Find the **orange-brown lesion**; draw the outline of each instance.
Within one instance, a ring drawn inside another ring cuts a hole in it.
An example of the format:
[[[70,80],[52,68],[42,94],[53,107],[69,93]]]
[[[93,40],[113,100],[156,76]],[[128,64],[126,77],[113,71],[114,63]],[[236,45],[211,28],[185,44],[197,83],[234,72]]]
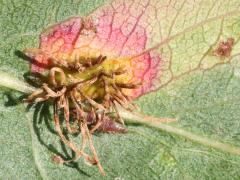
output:
[[[220,41],[217,47],[213,52],[214,55],[220,57],[222,59],[229,58],[231,55],[232,50],[234,43],[235,39],[234,41],[234,38],[226,38],[228,39],[224,41]]]

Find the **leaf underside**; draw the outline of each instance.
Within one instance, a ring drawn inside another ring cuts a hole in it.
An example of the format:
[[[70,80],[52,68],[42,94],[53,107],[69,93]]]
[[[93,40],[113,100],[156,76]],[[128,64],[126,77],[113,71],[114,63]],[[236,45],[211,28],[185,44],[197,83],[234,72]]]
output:
[[[238,12],[240,4],[238,0],[196,1],[176,1],[144,1],[140,2],[136,0],[131,7],[141,9],[141,4],[147,4],[148,9],[143,13],[148,15],[146,28],[149,37],[146,46],[146,51],[154,51],[161,55],[164,62],[161,67],[161,72],[154,85],[154,90],[159,90],[141,97],[136,103],[140,106],[143,112],[152,116],[177,118],[179,121],[173,125],[207,137],[240,146],[239,120],[240,114],[240,66],[239,61],[240,45],[239,41],[240,35],[240,16]],[[129,133],[125,135],[111,134],[97,134],[93,138],[94,144],[97,150],[107,175],[106,179],[238,179],[240,175],[239,169],[240,157],[211,149],[162,132],[152,128],[128,124]],[[26,112],[24,105],[17,100],[20,94],[1,88],[0,104],[0,179],[87,179],[97,179],[102,178],[97,169],[88,166],[81,160],[68,166],[52,164],[51,158],[55,153],[60,154],[68,158],[72,157],[72,153],[61,143],[54,130],[51,112],[47,105],[43,106],[37,106]],[[111,1],[104,1],[76,0],[67,2],[40,0],[42,1],[12,1],[2,0],[0,4],[0,29],[1,33],[0,40],[0,70],[7,72],[21,78],[28,70],[28,63],[20,52],[27,47],[38,47],[38,36],[43,28],[72,16],[89,14],[105,4],[109,5]],[[213,51],[221,40],[225,40],[230,37],[234,38],[235,42],[231,53],[231,57],[223,59],[213,55]],[[79,137],[74,137],[75,140],[80,142]],[[133,1],[127,1],[130,5]]]

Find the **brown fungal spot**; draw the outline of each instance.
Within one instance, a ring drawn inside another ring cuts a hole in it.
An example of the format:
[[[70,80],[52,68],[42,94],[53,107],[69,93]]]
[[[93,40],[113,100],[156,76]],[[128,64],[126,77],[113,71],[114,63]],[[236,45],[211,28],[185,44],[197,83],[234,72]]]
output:
[[[221,41],[218,45],[218,46],[214,51],[214,55],[219,57],[222,58],[230,57],[233,45],[234,45],[234,40],[233,38],[229,38],[225,41]]]
[[[52,159],[53,162],[57,164],[62,164],[64,161],[60,156],[56,155],[54,155]]]
[[[81,33],[86,35],[90,32],[97,33],[97,27],[98,23],[96,19],[94,19],[90,16],[88,17],[83,18],[83,25],[82,23],[83,27],[83,31]]]

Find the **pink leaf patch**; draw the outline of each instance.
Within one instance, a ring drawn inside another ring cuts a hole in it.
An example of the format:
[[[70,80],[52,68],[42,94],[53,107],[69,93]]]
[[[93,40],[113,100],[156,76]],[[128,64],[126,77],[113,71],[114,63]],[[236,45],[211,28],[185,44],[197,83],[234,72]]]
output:
[[[73,50],[74,45],[79,35],[79,34],[83,27],[82,24],[82,18],[78,17],[73,17],[49,28],[41,34],[40,39],[40,48],[35,50],[37,51],[35,53],[34,50],[31,50],[32,55],[29,56],[33,58],[33,60],[34,60],[31,67],[31,71],[34,72],[41,72],[48,67],[51,63],[51,58],[53,58],[57,60],[61,59],[63,60],[67,60],[71,54]],[[62,59],[63,57],[66,59]]]
[[[157,53],[151,52],[142,53],[145,49],[148,39],[146,29],[147,28],[139,24],[142,18],[145,16],[144,11],[148,4],[139,7],[136,11],[130,3],[121,2],[110,6],[105,6],[95,12],[89,17],[85,19],[74,17],[53,26],[41,34],[40,41],[40,49],[42,53],[39,53],[34,56],[34,62],[31,68],[33,72],[40,72],[51,64],[52,60],[59,61],[59,63],[64,63],[64,61],[74,61],[77,57],[82,56],[87,57],[103,55],[110,59],[125,57],[131,59],[131,67],[128,68],[131,69],[133,77],[128,77],[133,81],[142,83],[141,88],[133,90],[132,97],[137,97],[150,91],[155,77],[159,69],[161,58]]]

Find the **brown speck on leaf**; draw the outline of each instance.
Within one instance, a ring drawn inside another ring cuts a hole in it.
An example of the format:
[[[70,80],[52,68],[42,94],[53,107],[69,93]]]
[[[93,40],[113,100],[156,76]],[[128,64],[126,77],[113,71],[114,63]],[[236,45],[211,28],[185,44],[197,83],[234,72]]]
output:
[[[55,156],[54,155],[52,159],[54,163],[58,164],[62,164],[64,162],[62,158],[60,156],[56,155]]]
[[[234,45],[234,40],[233,38],[229,38],[225,41],[221,41],[218,45],[218,46],[214,51],[214,55],[219,57],[222,58],[230,57],[233,45]]]
[[[81,33],[87,35],[91,32],[93,33],[97,33],[97,27],[98,23],[96,19],[94,19],[91,17],[87,17],[83,19],[83,29]]]

